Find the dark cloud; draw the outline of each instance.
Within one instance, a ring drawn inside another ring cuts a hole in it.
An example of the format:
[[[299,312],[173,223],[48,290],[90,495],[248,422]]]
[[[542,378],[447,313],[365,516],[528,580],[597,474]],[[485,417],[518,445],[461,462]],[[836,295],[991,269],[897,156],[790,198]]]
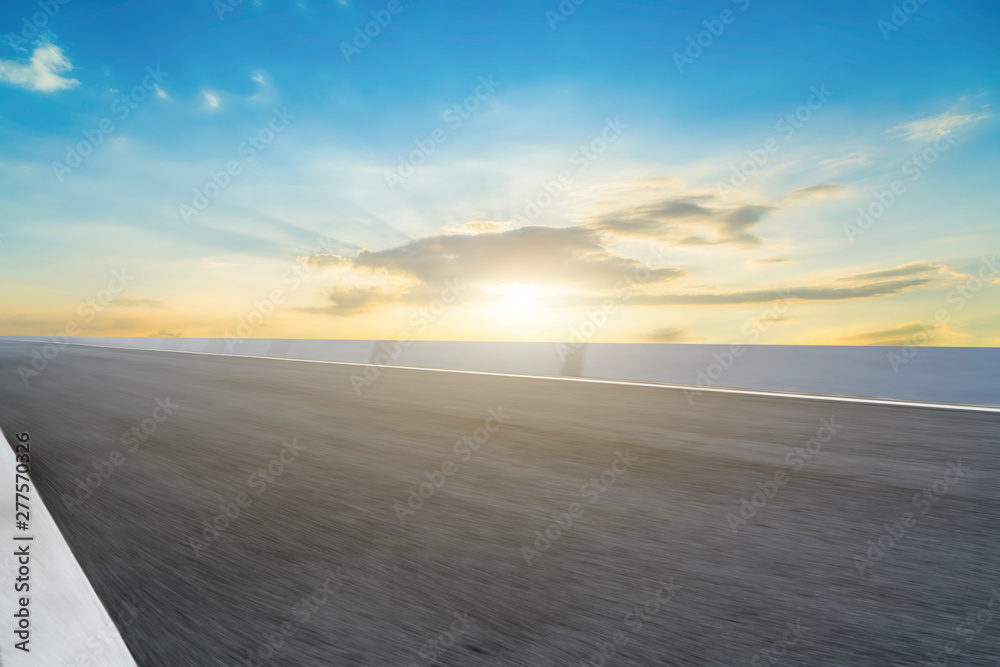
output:
[[[403,295],[388,293],[378,287],[359,288],[361,287],[342,288],[338,287],[325,295],[331,305],[319,307],[304,307],[296,308],[299,312],[345,316],[356,315],[371,311],[378,307],[386,305],[400,300]]]
[[[865,332],[841,338],[838,340],[850,344],[884,346],[891,346],[912,344],[914,336],[921,332],[927,332],[925,326],[919,322],[913,322],[890,328]],[[933,337],[937,337],[946,332],[950,335],[952,333],[948,327],[943,326],[933,331]]]
[[[804,187],[793,191],[785,197],[790,200],[829,196],[840,192],[846,189],[845,186],[834,183],[828,183]]]
[[[399,247],[374,252],[363,249],[353,261],[353,268],[415,277],[426,285],[441,285],[447,278],[475,284],[529,283],[544,285],[558,285],[589,289],[612,289],[615,284],[643,267],[640,261],[613,254],[602,245],[600,235],[592,229],[581,227],[562,228],[531,226],[499,233],[470,235],[442,235],[416,240]],[[684,275],[684,271],[676,268],[649,269],[649,283],[661,283]]]
[[[846,281],[856,281],[877,280],[930,273],[940,271],[943,266],[924,262],[915,262],[888,269],[846,276],[840,279]]]
[[[785,289],[764,289],[743,291],[666,294],[635,294],[629,300],[629,305],[655,306],[666,305],[720,305],[764,303],[780,299],[795,301],[820,301],[843,300],[888,296],[907,292],[918,287],[935,281],[930,278],[912,278],[847,287],[832,285],[793,287]],[[597,299],[579,299],[577,305],[592,305]]]
[[[655,342],[664,343],[677,343],[687,341],[691,339],[690,334],[683,329],[670,327],[668,328],[658,328],[649,334],[649,338]]]
[[[605,216],[590,225],[592,229],[613,235],[641,237],[673,240],[685,245],[702,245],[730,243],[749,247],[760,243],[760,239],[751,233],[752,228],[775,208],[770,206],[745,204],[736,206],[717,205],[713,197],[701,196],[668,199],[649,205],[628,208]],[[691,234],[692,228],[703,229],[711,233],[712,239],[700,234]],[[701,202],[714,202],[711,206]]]

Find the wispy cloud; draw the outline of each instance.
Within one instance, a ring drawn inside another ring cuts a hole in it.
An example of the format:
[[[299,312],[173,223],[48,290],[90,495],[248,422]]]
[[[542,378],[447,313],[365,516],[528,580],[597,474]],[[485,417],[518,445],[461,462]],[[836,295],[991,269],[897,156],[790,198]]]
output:
[[[867,165],[871,164],[871,156],[867,154],[859,152],[855,152],[849,154],[818,162],[819,167],[833,168],[850,165]]]
[[[663,343],[677,343],[691,341],[693,338],[690,333],[683,329],[674,327],[654,329],[647,337],[654,342]]]
[[[165,305],[164,301],[155,299],[143,298],[136,295],[119,297],[111,301],[110,305],[126,307],[148,307],[159,308]]]
[[[888,130],[886,134],[912,141],[926,141],[949,135],[958,129],[981,121],[991,116],[988,111],[970,112],[965,113],[954,110],[950,110],[940,114],[898,125]]]
[[[828,183],[809,186],[797,189],[786,195],[786,199],[791,200],[797,200],[819,198],[829,198],[842,195],[846,189],[845,186],[835,183]]]
[[[838,340],[844,343],[862,345],[891,346],[911,344],[914,336],[921,332],[926,332],[926,326],[918,321],[884,329],[869,331],[842,337]],[[944,324],[935,329],[933,339],[937,342],[958,337],[958,332]]]
[[[79,81],[62,75],[73,70],[72,62],[63,54],[61,47],[44,41],[36,45],[27,63],[14,60],[0,60],[0,80],[32,91],[49,92],[72,88],[79,85]]]
[[[149,334],[148,337],[163,337],[178,338],[183,335],[180,333],[173,333],[162,329],[158,332]]]
[[[390,292],[380,287],[338,287],[326,293],[329,305],[318,307],[302,307],[296,308],[297,311],[311,314],[321,314],[341,316],[350,316],[369,312],[375,309],[400,301],[404,294]]]
[[[915,278],[886,281],[879,281],[864,285],[845,287],[837,285],[817,285],[795,286],[779,289],[761,289],[726,292],[677,293],[661,294],[646,294],[636,295],[630,298],[630,305],[643,306],[682,305],[725,305],[773,302],[778,296],[793,301],[834,301],[881,297],[905,293],[917,288],[934,282],[933,278],[919,277]]]
[[[942,265],[924,262],[914,262],[887,269],[851,275],[842,277],[838,280],[849,281],[863,281],[880,280],[932,273],[937,273],[945,269]]]
[[[616,235],[670,240],[679,245],[709,245],[730,243],[745,246],[760,245],[761,239],[749,232],[766,215],[776,209],[772,206],[747,204],[732,206],[720,205],[713,196],[689,196],[665,199],[649,205],[627,208],[604,216],[589,227],[601,232]]]

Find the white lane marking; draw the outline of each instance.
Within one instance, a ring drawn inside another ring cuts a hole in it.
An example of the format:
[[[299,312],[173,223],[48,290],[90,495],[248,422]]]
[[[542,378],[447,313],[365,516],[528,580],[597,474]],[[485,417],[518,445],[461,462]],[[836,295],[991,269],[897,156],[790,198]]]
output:
[[[178,353],[226,357],[327,364],[364,367],[375,366],[382,368],[504,377],[616,385],[756,396],[891,406],[928,408],[975,412],[1000,413],[1000,406],[914,401],[890,399],[759,390],[635,381],[577,377],[539,375],[396,365],[381,365],[369,363],[306,359],[178,350],[169,350],[135,347],[127,347],[81,343],[59,343],[63,345],[70,345],[132,351]],[[43,344],[46,342],[0,337],[0,341],[12,341]]]
[[[44,504],[32,480],[30,487],[29,531],[15,530],[15,489],[16,460],[14,452],[0,429],[0,523],[1,550],[5,554],[13,554],[16,546],[29,545],[30,569],[27,582],[18,582],[20,559],[14,556],[0,563],[0,618],[7,619],[0,628],[0,636],[4,637],[1,647],[4,667],[100,665],[110,667],[137,667],[135,662],[111,619]],[[30,640],[27,653],[13,647],[20,640],[12,632],[15,611],[20,609],[20,597],[28,598]],[[29,456],[36,461],[37,450],[45,444],[29,438]],[[30,590],[15,592],[15,583],[28,584]],[[15,534],[19,537],[32,536],[32,540],[14,541]]]

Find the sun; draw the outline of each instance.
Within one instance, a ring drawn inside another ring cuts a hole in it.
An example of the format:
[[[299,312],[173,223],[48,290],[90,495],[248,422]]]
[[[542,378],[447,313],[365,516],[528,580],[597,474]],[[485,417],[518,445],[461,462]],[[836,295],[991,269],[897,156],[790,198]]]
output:
[[[545,286],[527,283],[510,283],[484,286],[484,291],[492,296],[492,307],[495,312],[508,318],[527,319],[533,318],[544,312],[544,302],[546,297],[551,296],[552,290]]]
[[[537,285],[527,284],[509,284],[499,286],[496,292],[497,300],[497,310],[508,316],[517,317],[528,317],[537,314],[541,309],[541,301],[542,291]]]

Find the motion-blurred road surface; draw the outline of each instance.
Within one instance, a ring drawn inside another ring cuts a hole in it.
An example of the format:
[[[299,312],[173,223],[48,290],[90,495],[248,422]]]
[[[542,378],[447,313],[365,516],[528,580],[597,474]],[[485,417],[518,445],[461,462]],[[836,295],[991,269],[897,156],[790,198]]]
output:
[[[1000,414],[713,393],[689,398],[677,389],[378,368],[361,384],[362,366],[67,346],[36,376],[23,383],[16,366],[30,362],[31,343],[0,344],[0,428],[32,434],[35,484],[140,666],[297,665],[922,665],[935,659],[969,667],[1000,665]]]

